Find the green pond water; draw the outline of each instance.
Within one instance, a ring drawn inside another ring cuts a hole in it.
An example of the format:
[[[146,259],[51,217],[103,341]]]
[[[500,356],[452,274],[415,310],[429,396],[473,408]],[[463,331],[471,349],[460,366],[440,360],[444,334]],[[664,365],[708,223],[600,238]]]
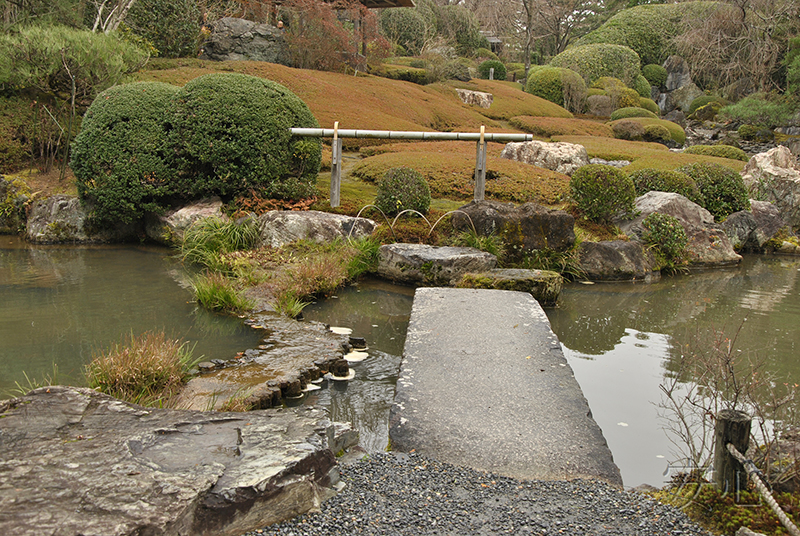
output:
[[[57,364],[59,382],[84,386],[83,370],[94,352],[107,348],[130,333],[139,334],[149,330],[164,330],[168,335],[195,343],[195,355],[203,355],[208,359],[230,359],[238,351],[254,347],[259,341],[258,333],[242,324],[241,319],[212,314],[193,304],[190,290],[178,283],[186,278],[181,266],[169,256],[171,252],[165,248],[122,246],[87,247],[32,246],[15,237],[0,236],[0,394],[5,394],[18,383],[26,384],[25,375],[38,380],[53,374],[53,363]]]
[[[558,307],[546,310],[553,328],[628,486],[646,483],[661,486],[680,465],[680,454],[664,432],[665,422],[659,418],[660,384],[679,367],[682,347],[703,343],[702,338],[711,328],[731,333],[742,327],[736,345],[740,354],[765,360],[767,370],[787,382],[800,383],[800,359],[796,347],[800,341],[796,327],[800,322],[800,259],[748,256],[738,268],[665,278],[654,284],[570,284],[563,290]],[[23,371],[36,379],[52,373],[53,362],[58,364],[60,382],[82,385],[82,371],[94,351],[108,347],[126,334],[160,329],[197,344],[195,352],[209,359],[230,359],[238,352],[259,345],[259,334],[242,324],[240,319],[209,313],[192,304],[183,269],[164,248],[121,246],[97,247],[33,247],[14,237],[0,236],[0,394],[25,380]],[[357,376],[350,382],[323,382],[322,389],[308,394],[301,403],[326,406],[334,420],[351,421],[360,432],[362,445],[372,453],[387,448],[388,419],[413,299],[413,289],[367,279],[305,309],[305,318],[351,328],[355,336],[365,337],[370,348],[366,360],[353,365]]]

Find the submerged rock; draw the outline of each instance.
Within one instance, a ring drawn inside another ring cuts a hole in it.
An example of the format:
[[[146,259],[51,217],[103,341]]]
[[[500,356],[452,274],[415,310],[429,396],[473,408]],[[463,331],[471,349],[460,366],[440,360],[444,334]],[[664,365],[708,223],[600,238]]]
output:
[[[305,239],[323,243],[330,242],[336,239],[359,238],[370,236],[378,225],[374,221],[364,218],[357,218],[336,214],[317,211],[270,211],[258,217],[261,228],[261,240],[263,244],[274,247],[278,247],[299,240]]]
[[[380,257],[377,271],[380,276],[390,280],[403,283],[427,286],[451,286],[458,282],[464,274],[485,272],[496,267],[497,261],[495,256],[474,248],[462,247],[438,247],[420,244],[395,243],[381,246],[379,252]]]
[[[112,536],[156,535],[235,536],[319,508],[320,501],[333,493],[340,477],[334,453],[348,447],[353,435],[346,425],[331,423],[319,409],[270,410],[241,413],[218,413],[146,408],[126,403],[87,388],[52,386],[34,390],[25,396],[0,403],[0,531],[5,536],[70,536],[78,534]]]
[[[466,274],[456,286],[462,288],[492,289],[528,292],[542,305],[555,305],[563,285],[563,277],[555,271],[520,269],[495,269],[488,272],[479,274]]]

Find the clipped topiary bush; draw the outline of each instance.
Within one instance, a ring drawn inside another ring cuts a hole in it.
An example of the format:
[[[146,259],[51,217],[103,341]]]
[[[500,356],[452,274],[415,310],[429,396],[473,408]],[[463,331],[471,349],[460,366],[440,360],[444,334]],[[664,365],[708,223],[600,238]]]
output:
[[[499,61],[499,57],[495,53],[490,50],[482,47],[475,50],[474,54],[475,58],[485,58],[493,60]]]
[[[687,115],[690,115],[697,111],[700,108],[708,104],[713,103],[718,103],[722,106],[728,103],[723,98],[709,95],[703,95],[696,97],[691,103]]]
[[[712,163],[693,163],[677,168],[678,172],[685,173],[695,181],[704,199],[704,206],[719,222],[732,213],[750,209],[749,195],[740,174],[727,167]]]
[[[641,239],[652,248],[662,259],[668,268],[673,268],[683,262],[688,244],[688,239],[685,230],[678,219],[673,216],[654,212],[644,218],[642,225],[646,230]]]
[[[656,102],[649,98],[639,98],[639,107],[643,108],[651,112],[657,116],[660,116],[660,108]]]
[[[623,81],[617,78],[605,76],[597,79],[592,83],[592,87],[598,89],[602,89],[605,95],[610,96],[614,109],[634,107],[638,107],[641,98],[636,91],[626,86]]]
[[[665,85],[668,75],[667,71],[662,65],[654,64],[647,64],[642,69],[642,74],[652,87],[660,88]]]
[[[587,90],[583,79],[575,72],[567,69],[544,67],[530,71],[526,84],[525,91],[554,103],[576,113],[582,112],[585,105]]]
[[[740,138],[745,141],[752,141],[756,139],[761,129],[753,125],[747,124],[743,124],[738,127],[737,132]]]
[[[672,139],[669,130],[661,124],[652,124],[644,126],[644,134],[643,139],[646,141],[664,143]]]
[[[612,124],[612,129],[615,138],[632,141],[638,141],[642,140],[645,134],[645,127],[637,122],[629,120],[620,120]]]
[[[179,169],[178,194],[197,198],[216,194],[227,198],[254,188],[264,196],[278,199],[295,200],[313,197],[321,160],[321,145],[318,138],[291,137],[290,127],[319,127],[318,123],[306,105],[284,86],[271,81],[237,73],[214,73],[197,78],[187,83],[175,97],[170,116],[170,141],[175,151]]]
[[[395,9],[385,9],[380,12],[379,22],[381,33],[394,44],[401,47],[406,54],[419,55],[424,45],[428,29],[425,19],[417,10],[410,8],[397,8]]]
[[[627,86],[631,86],[636,78],[640,73],[640,65],[639,56],[630,48],[618,45],[598,43],[569,48],[552,59],[550,65],[574,70],[580,74],[588,85],[601,77],[607,76],[618,78]]]
[[[498,60],[487,60],[478,65],[478,73],[482,79],[489,79],[490,69],[494,69],[494,80],[506,80],[506,69],[502,62]]]
[[[378,183],[375,205],[387,215],[395,215],[404,210],[411,209],[426,215],[430,207],[431,197],[429,186],[423,176],[417,171],[411,168],[402,167],[389,169]]]
[[[729,145],[695,145],[685,149],[684,153],[689,154],[698,154],[732,159],[746,162],[750,159],[743,150]]]
[[[139,82],[112,87],[98,95],[85,114],[81,131],[72,145],[71,166],[76,178],[80,199],[94,207],[92,216],[98,224],[129,223],[136,221],[149,211],[159,212],[165,199],[175,191],[175,172],[171,160],[172,152],[168,146],[164,120],[171,106],[171,99],[180,91],[178,87],[158,82]]]
[[[640,74],[635,79],[631,87],[638,93],[640,97],[649,99],[651,96],[651,86],[649,82],[645,77]]]
[[[624,119],[624,121],[634,121],[645,127],[649,125],[655,124],[663,126],[668,130],[673,141],[680,145],[685,144],[686,134],[682,127],[675,123],[657,118],[645,117],[634,117],[632,118]],[[610,125],[614,128],[614,122]]]
[[[693,179],[684,173],[671,170],[664,170],[648,168],[632,172],[628,175],[632,180],[634,184],[637,197],[643,195],[650,191],[658,191],[676,193],[682,195],[697,204],[703,206],[704,199],[697,185]]]
[[[189,57],[195,57],[197,53],[202,17],[196,1],[192,0],[137,0],[130,8],[125,20],[135,34],[142,37],[151,43],[158,51],[159,56],[168,58]]]
[[[629,107],[625,108],[621,108],[614,111],[611,115],[610,119],[613,121],[619,119],[634,117],[646,117],[657,118],[658,116],[648,110],[642,108],[636,107]]]
[[[599,222],[610,222],[615,216],[625,216],[633,213],[634,209],[635,190],[633,182],[627,175],[615,167],[596,164],[590,164],[580,168],[573,173],[570,182],[570,189],[572,197],[578,207],[589,220]]]

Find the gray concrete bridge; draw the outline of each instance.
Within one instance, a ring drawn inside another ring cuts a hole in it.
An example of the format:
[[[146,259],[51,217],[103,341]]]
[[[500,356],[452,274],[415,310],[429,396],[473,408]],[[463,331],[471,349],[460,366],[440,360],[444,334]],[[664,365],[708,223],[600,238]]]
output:
[[[541,306],[527,293],[493,290],[438,288],[421,288],[416,291],[396,394],[390,420],[390,434],[393,450],[414,451],[443,461],[522,479],[565,480],[579,478],[605,481],[622,487],[621,477],[601,430],[592,417],[588,404],[564,356],[558,341]]]

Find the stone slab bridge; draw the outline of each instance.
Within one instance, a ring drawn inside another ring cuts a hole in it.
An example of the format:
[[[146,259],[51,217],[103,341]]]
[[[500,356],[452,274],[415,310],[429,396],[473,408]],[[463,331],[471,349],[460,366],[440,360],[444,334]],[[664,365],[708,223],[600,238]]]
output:
[[[520,479],[537,480],[557,480],[583,479],[602,480],[621,488],[622,479],[600,428],[592,417],[590,409],[541,306],[527,293],[498,290],[438,288],[417,288],[414,300],[396,393],[390,419],[390,437],[393,450],[414,451],[443,461]]]

